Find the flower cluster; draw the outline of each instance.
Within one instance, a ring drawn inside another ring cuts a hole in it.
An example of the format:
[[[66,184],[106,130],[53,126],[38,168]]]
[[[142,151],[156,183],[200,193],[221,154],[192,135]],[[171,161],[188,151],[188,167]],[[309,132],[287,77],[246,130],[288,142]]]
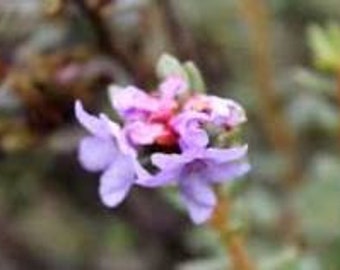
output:
[[[216,145],[216,136],[229,133],[246,121],[245,113],[241,106],[234,101],[213,96],[193,92],[188,85],[187,81],[179,76],[168,76],[160,85],[156,91],[148,93],[133,86],[124,87],[111,86],[109,92],[113,108],[120,117],[122,125],[113,122],[105,115],[93,116],[85,111],[80,101],[76,102],[75,111],[77,119],[88,131],[90,135],[82,139],[79,148],[79,160],[85,169],[95,172],[102,172],[100,179],[100,196],[104,204],[110,207],[115,207],[125,198],[133,184],[151,188],[170,185],[177,185],[182,199],[194,223],[204,223],[211,215],[216,204],[216,197],[213,191],[213,185],[219,183],[232,180],[245,174],[251,168],[246,160],[247,146],[230,146],[224,147]]]

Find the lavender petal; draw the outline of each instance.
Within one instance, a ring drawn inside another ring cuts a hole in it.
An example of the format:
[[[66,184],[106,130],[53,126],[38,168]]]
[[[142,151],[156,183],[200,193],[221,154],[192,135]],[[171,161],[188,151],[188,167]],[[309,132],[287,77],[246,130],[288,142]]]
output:
[[[117,149],[113,141],[108,139],[103,139],[96,137],[92,136],[90,137],[86,137],[82,139],[79,145],[78,154],[78,158],[81,164],[85,169],[89,171],[96,172],[101,171],[108,167],[110,163],[114,160],[117,153]]]
[[[121,203],[124,199],[129,191],[135,179],[134,171],[131,167],[131,159],[127,156],[121,155],[102,175],[100,179],[100,183],[99,192],[101,199],[104,204],[109,207],[114,207]]]

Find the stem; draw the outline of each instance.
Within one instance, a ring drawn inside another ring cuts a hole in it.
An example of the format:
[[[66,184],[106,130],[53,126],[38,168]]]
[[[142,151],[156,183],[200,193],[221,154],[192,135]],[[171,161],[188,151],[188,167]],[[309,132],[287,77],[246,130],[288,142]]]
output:
[[[248,255],[247,251],[245,247],[245,241],[242,235],[238,232],[232,230],[230,221],[231,203],[228,196],[219,189],[217,189],[218,200],[218,204],[214,212],[213,216],[211,220],[211,225],[218,233],[229,257],[232,265],[232,269],[237,270],[251,270],[255,269],[255,266],[251,259]]]
[[[340,109],[340,68],[339,68],[336,75],[336,93],[337,101]],[[340,150],[340,125],[339,123],[338,138],[338,144]],[[340,120],[340,117],[339,118]]]
[[[274,77],[273,66],[271,60],[270,31],[270,22],[268,9],[263,0],[240,0],[240,9],[242,18],[246,23],[249,29],[251,48],[252,67],[256,83],[260,104],[260,116],[269,140],[276,152],[289,159],[291,162],[289,171],[284,179],[284,184],[289,188],[295,185],[299,178],[300,172],[298,165],[296,139],[290,128],[288,123],[284,116],[283,110],[280,106],[274,81]]]
[[[286,172],[282,179],[283,194],[286,195],[284,199],[285,204],[280,218],[285,221],[283,229],[285,233],[283,235],[286,239],[295,243],[297,242],[297,230],[298,223],[294,209],[290,207],[290,199],[289,192],[294,191],[301,182],[302,178],[302,174],[299,162],[297,139],[287,121],[282,108],[279,103],[279,98],[277,94],[274,78],[274,71],[271,59],[270,24],[270,20],[269,11],[267,6],[265,0],[240,0],[240,10],[242,18],[249,28],[249,35],[251,46],[251,56],[252,66],[256,83],[257,95],[260,99],[260,117],[269,140],[274,150],[289,162]],[[339,77],[339,102],[340,100],[340,75]]]

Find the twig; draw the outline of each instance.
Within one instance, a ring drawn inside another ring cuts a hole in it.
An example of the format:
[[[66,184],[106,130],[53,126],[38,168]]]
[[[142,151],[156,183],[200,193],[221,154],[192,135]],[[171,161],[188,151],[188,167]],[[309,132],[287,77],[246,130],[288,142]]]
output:
[[[217,189],[217,191],[219,202],[215,210],[213,217],[211,221],[211,226],[219,233],[222,243],[223,243],[234,270],[254,270],[255,266],[248,254],[245,247],[245,242],[243,236],[238,232],[232,230],[231,225],[230,218],[231,206],[231,202],[226,194],[221,191],[222,190]]]
[[[302,174],[299,162],[297,140],[290,127],[279,104],[274,81],[273,67],[271,62],[270,29],[269,12],[264,0],[240,0],[241,8],[241,14],[249,29],[252,58],[252,69],[254,70],[258,93],[257,96],[260,97],[260,116],[265,128],[268,138],[276,152],[289,161],[286,173],[283,177],[282,181],[284,200],[284,204],[279,223],[285,225],[281,228],[283,237],[288,241],[298,244],[298,223],[297,216],[290,204],[290,192],[296,189],[296,186],[301,183]]]
[[[299,179],[300,173],[298,162],[297,144],[296,139],[288,123],[280,106],[276,92],[274,80],[273,68],[271,60],[271,56],[269,16],[267,8],[263,0],[240,0],[241,10],[241,14],[249,29],[252,59],[252,67],[254,71],[258,94],[260,98],[260,116],[269,140],[276,152],[287,158],[291,162],[289,171],[284,179],[284,184],[289,188],[293,187]]]
[[[337,101],[339,105],[339,109],[340,107],[340,69],[339,69],[336,75],[336,91]],[[339,122],[338,139],[338,144],[340,150],[340,122]],[[339,115],[339,120],[340,118],[340,113]]]

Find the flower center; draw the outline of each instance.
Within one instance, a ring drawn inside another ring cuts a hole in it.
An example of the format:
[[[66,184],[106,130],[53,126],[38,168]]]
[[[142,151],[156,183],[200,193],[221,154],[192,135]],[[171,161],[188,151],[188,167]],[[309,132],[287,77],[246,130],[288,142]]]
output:
[[[154,123],[161,124],[163,127],[163,131],[158,135],[156,139],[156,143],[163,146],[171,146],[176,145],[178,139],[178,135],[176,133],[171,127],[169,123],[170,123],[170,121],[174,115],[174,110],[169,109],[165,109],[151,114],[148,120],[152,123]]]

